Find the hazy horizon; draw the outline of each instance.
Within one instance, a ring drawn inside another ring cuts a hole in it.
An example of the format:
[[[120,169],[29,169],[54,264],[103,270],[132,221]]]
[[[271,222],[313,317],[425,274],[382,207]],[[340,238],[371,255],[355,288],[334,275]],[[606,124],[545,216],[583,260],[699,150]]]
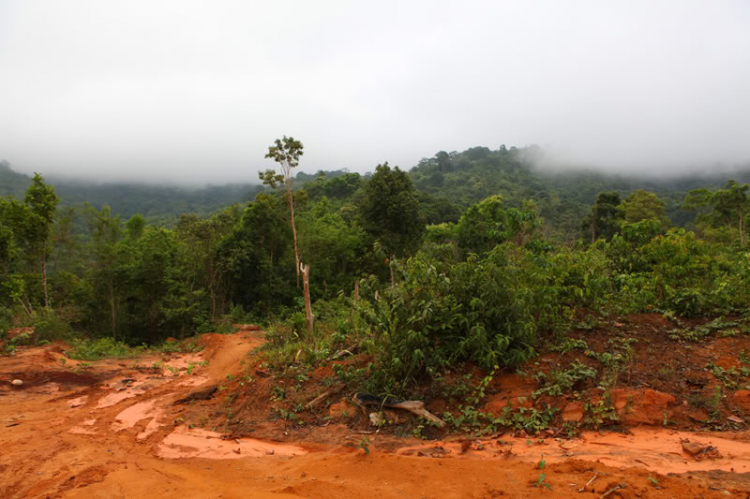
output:
[[[96,182],[116,181],[188,184],[257,183],[257,171],[275,166],[263,156],[275,138],[289,134],[306,144],[300,171],[344,169],[364,173],[385,160],[406,170],[439,151],[461,151],[474,146],[541,146],[548,154],[545,166],[556,168],[572,165],[624,173],[675,174],[682,171],[703,172],[750,162],[750,21],[750,3],[740,1],[510,2],[380,2],[376,4],[278,1],[268,5],[254,2],[138,1],[117,4],[93,1],[0,1],[0,66],[7,70],[0,82],[0,159],[7,159],[15,171]]]
[[[600,174],[606,176],[610,175],[646,181],[670,181],[677,178],[706,178],[750,172],[750,161],[742,163],[732,164],[715,163],[708,168],[702,168],[660,171],[648,170],[617,170],[579,163],[563,163],[553,158],[549,160],[529,161],[534,170],[543,174],[571,172]],[[206,181],[186,179],[167,179],[139,178],[93,178],[89,176],[77,176],[64,173],[47,173],[43,171],[23,171],[0,157],[0,167],[5,163],[14,171],[31,177],[35,173],[41,173],[46,181],[56,184],[90,186],[113,185],[136,185],[167,187],[174,187],[187,190],[196,190],[204,188],[237,185],[260,185],[261,181],[254,177],[223,181]],[[302,172],[313,175],[319,171],[306,171],[298,168],[292,173],[296,176]],[[374,173],[375,167],[358,172],[364,176]],[[389,164],[410,172],[412,167]],[[323,170],[326,174],[340,170]]]

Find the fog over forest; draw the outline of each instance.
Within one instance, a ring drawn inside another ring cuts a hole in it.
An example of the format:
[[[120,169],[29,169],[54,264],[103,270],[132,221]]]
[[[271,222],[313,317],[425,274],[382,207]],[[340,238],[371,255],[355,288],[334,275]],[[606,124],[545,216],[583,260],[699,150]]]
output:
[[[381,0],[0,0],[0,497],[237,497],[362,497],[367,491],[383,497],[750,497],[750,0]]]
[[[440,150],[459,151],[478,145],[490,147],[540,145],[547,153],[545,166],[581,165],[620,171],[669,173],[726,167],[750,160],[750,98],[750,4],[742,1],[643,1],[375,2],[255,2],[137,1],[113,3],[94,1],[0,1],[0,140],[0,156],[21,172],[39,171],[52,176],[83,177],[92,181],[119,180],[189,183],[251,181],[272,162],[262,159],[271,141],[286,133],[305,142],[302,172],[343,169],[365,173],[384,160],[409,168]]]

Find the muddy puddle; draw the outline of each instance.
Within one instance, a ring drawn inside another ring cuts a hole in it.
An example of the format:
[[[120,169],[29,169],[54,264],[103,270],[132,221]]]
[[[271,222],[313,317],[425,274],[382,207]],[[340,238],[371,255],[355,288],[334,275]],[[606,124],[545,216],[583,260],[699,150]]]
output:
[[[143,390],[137,390],[140,386],[144,385],[145,381],[135,381],[128,385],[116,388],[113,392],[101,398],[97,403],[96,407],[99,409],[109,407],[127,399],[137,396]]]
[[[201,376],[189,375],[184,372],[184,366],[180,372],[174,367],[170,365],[171,370],[165,367],[161,374],[157,376],[145,376],[141,374],[137,374],[127,378],[123,378],[109,383],[107,385],[111,392],[99,399],[96,406],[97,410],[115,405],[125,400],[139,396],[152,389],[161,386],[174,379],[179,379],[176,386],[198,386],[207,382],[208,378]],[[194,363],[176,359],[180,362],[175,362],[175,364],[180,365],[187,363],[187,365]]]
[[[145,429],[139,433],[136,438],[139,440],[145,439],[152,434],[161,426],[159,420],[164,414],[161,408],[156,407],[156,398],[145,402],[138,403],[129,407],[118,414],[115,418],[112,429],[117,432],[135,427],[140,421],[149,420]]]
[[[157,455],[163,458],[171,459],[192,458],[201,458],[223,460],[250,457],[282,456],[289,457],[307,454],[306,450],[299,446],[289,444],[270,442],[247,438],[226,440],[222,439],[222,434],[199,429],[189,429],[185,427],[178,427],[175,431],[166,437],[158,448]]]

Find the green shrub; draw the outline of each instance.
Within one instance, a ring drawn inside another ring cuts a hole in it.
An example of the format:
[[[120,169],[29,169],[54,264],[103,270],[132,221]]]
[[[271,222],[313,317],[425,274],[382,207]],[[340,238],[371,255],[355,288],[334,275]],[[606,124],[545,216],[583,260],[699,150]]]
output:
[[[469,360],[488,370],[497,365],[505,366],[516,365],[532,357],[541,330],[565,328],[568,320],[561,299],[560,286],[555,286],[554,269],[543,257],[507,242],[489,252],[484,259],[472,254],[465,263],[443,264],[427,260],[422,253],[407,261],[392,264],[396,278],[395,286],[381,286],[372,278],[362,289],[369,302],[362,310],[368,329],[375,333],[371,348],[376,357],[378,368],[374,373],[373,383],[382,390],[402,394],[408,385],[428,375],[434,375],[456,362]]]
[[[71,359],[92,361],[104,358],[123,358],[132,357],[142,350],[142,347],[132,348],[124,343],[116,341],[107,337],[108,338],[90,339],[78,339],[73,341],[71,350],[66,353]]]
[[[534,377],[536,381],[540,383],[540,388],[533,392],[532,397],[537,398],[544,395],[559,396],[569,392],[581,381],[587,378],[591,379],[595,377],[597,373],[596,369],[586,366],[576,359],[567,370],[553,370],[546,374],[542,372],[537,373]]]
[[[245,320],[248,314],[241,305],[236,305],[231,308],[229,314],[229,318],[236,323],[243,323]]]
[[[229,317],[225,317],[216,323],[212,325],[213,327],[207,331],[198,331],[201,332],[208,332],[212,331],[221,334],[229,334],[234,333],[235,329],[233,325],[235,323]]]
[[[632,224],[624,224],[619,235],[615,236],[605,249],[614,273],[614,293],[609,300],[622,313],[638,313],[653,309],[671,310],[680,316],[691,317],[714,314],[724,314],[734,310],[747,308],[747,286],[750,282],[750,266],[745,255],[739,255],[731,248],[711,244],[697,238],[695,234],[681,229],[672,229],[664,234],[660,234],[658,222],[653,220]]]
[[[45,340],[50,342],[60,340],[67,341],[74,337],[74,332],[70,324],[54,312],[42,312],[40,316],[34,323],[34,334],[36,341],[40,341]]]
[[[0,340],[4,340],[7,335],[8,330],[11,326],[12,322],[12,315],[10,310],[4,307],[0,306]]]
[[[24,332],[16,336],[9,340],[8,339],[8,344],[14,346],[27,346],[32,344],[33,339],[28,333]]]
[[[552,285],[559,289],[561,303],[571,307],[580,306],[595,308],[600,308],[610,299],[612,291],[612,265],[602,248],[603,241],[585,249],[581,248],[568,249],[563,247],[555,253],[547,255],[544,264],[553,281]]]

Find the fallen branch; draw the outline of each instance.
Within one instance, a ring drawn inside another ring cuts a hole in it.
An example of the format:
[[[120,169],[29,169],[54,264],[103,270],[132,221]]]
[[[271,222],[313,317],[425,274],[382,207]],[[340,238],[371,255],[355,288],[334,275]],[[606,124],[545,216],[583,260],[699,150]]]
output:
[[[621,484],[619,484],[604,493],[600,496],[600,499],[603,499],[612,494],[618,490],[625,488],[625,486]]]
[[[398,399],[388,396],[384,397],[380,397],[369,394],[361,393],[356,393],[352,398],[354,402],[364,410],[364,406],[375,406],[406,410],[415,414],[433,423],[440,428],[444,428],[446,423],[442,420],[425,409],[424,401],[409,401]]]
[[[424,418],[425,419],[430,421],[440,428],[445,427],[446,423],[442,420],[425,409],[424,402],[420,401],[404,401],[404,402],[389,407],[406,410]]]
[[[337,384],[308,403],[305,407],[309,410],[313,409],[316,406],[321,402],[325,400],[329,397],[341,391],[346,385],[344,384]]]
[[[586,489],[586,487],[590,486],[598,477],[599,475],[595,473],[593,477],[582,487],[578,489],[578,492],[581,493],[585,491]]]
[[[336,360],[341,357],[345,355],[353,355],[359,347],[362,341],[356,343],[337,352],[330,357],[330,360]]]

